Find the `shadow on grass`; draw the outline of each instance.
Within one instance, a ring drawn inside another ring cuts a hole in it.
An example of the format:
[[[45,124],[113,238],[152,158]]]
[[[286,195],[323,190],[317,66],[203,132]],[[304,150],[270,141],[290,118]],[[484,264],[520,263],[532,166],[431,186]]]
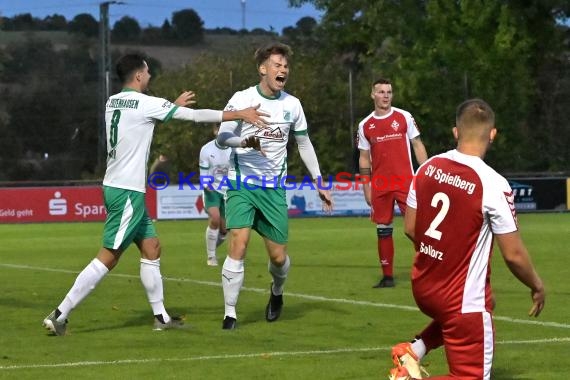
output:
[[[112,312],[109,313],[101,318],[84,319],[78,323],[78,328],[73,328],[73,321],[71,321],[68,327],[68,331],[75,333],[87,333],[101,331],[118,330],[133,327],[147,327],[151,329],[153,328],[154,318],[150,309],[142,309],[134,310],[134,309],[128,313],[130,317],[126,318],[114,316]],[[187,320],[188,310],[184,311],[180,310],[177,308],[168,309],[169,314],[172,316],[181,317],[185,322],[185,326],[182,330],[188,330],[192,329],[192,324],[186,322]],[[83,327],[86,323],[89,327]]]

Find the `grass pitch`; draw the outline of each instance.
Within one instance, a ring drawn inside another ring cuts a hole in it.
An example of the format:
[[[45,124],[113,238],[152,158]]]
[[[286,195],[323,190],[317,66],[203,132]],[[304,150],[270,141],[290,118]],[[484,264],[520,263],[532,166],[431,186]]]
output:
[[[138,252],[132,246],[123,256],[120,263],[70,316],[68,335],[64,337],[49,337],[41,325],[43,317],[59,304],[77,275],[94,256],[100,245],[102,223],[0,225],[0,312],[3,324],[0,334],[0,379],[101,379],[214,379],[225,378],[258,379],[385,379],[391,364],[388,351],[393,344],[410,338],[422,329],[428,319],[416,309],[411,293],[409,276],[413,255],[411,244],[403,235],[401,218],[395,219],[396,275],[397,288],[391,289],[371,289],[378,280],[375,228],[366,218],[291,219],[289,249],[292,265],[285,292],[283,314],[276,323],[267,323],[264,318],[270,280],[267,270],[267,259],[261,239],[253,233],[246,263],[246,276],[238,306],[238,330],[222,331],[223,299],[220,281],[220,267],[206,267],[204,236],[205,221],[159,221],[157,227],[163,248],[162,271],[165,281],[165,303],[170,313],[185,315],[189,330],[152,332],[152,314],[139,278]],[[565,379],[570,368],[570,307],[567,302],[570,295],[568,247],[570,243],[570,214],[526,214],[518,216],[523,238],[547,287],[546,308],[537,320],[526,317],[531,304],[528,290],[509,273],[498,251],[494,254],[492,283],[496,294],[496,346],[493,379]],[[443,351],[429,353],[425,361],[431,374],[444,374],[447,370]],[[228,245],[219,248],[218,257],[222,263]]]

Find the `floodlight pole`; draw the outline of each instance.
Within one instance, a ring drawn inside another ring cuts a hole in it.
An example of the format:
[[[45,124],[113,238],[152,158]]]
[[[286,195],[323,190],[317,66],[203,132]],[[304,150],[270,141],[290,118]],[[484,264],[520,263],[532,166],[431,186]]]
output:
[[[105,164],[107,152],[106,145],[105,116],[105,105],[106,101],[110,95],[110,70],[111,66],[110,47],[109,9],[109,4],[125,4],[120,1],[107,1],[100,4],[99,34],[99,85],[99,93],[98,132],[98,159],[97,164],[99,170],[102,170]]]
[[[241,0],[242,19],[242,29],[243,31],[246,27],[246,0]]]

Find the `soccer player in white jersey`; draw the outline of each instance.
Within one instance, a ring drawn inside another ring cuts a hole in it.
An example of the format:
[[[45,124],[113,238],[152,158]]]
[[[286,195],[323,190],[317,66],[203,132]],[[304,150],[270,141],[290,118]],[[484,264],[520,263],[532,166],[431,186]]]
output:
[[[239,111],[196,110],[184,107],[193,103],[194,93],[190,91],[183,92],[173,104],[165,99],[145,95],[151,75],[144,57],[137,54],[128,54],[119,59],[116,70],[123,87],[121,92],[110,97],[106,104],[107,167],[103,183],[103,194],[107,213],[103,235],[103,244],[97,255],[76,278],[75,282],[61,303],[43,322],[44,326],[56,335],[65,335],[68,315],[96,286],[117,263],[125,249],[134,241],[140,251],[140,276],[155,318],[154,329],[160,330],[182,326],[182,321],[173,318],[166,312],[163,302],[163,286],[160,269],[160,246],[155,229],[145,207],[146,171],[154,127],[157,120],[165,122],[172,118],[200,122],[220,122],[226,120],[242,119],[255,125],[264,126],[263,113],[252,107]]]
[[[297,98],[283,91],[289,75],[288,60],[291,54],[289,46],[279,43],[271,43],[255,51],[255,58],[260,79],[259,84],[234,94],[225,109],[229,110],[261,104],[260,109],[268,113],[268,129],[258,129],[245,122],[226,122],[221,124],[217,140],[220,144],[233,147],[229,175],[233,188],[229,187],[226,196],[226,223],[231,235],[229,253],[223,265],[222,279],[225,307],[222,329],[235,329],[237,319],[236,306],[240,290],[244,280],[244,261],[252,227],[263,237],[269,258],[268,268],[273,280],[270,290],[270,298],[265,311],[265,319],[271,323],[279,318],[283,304],[282,295],[290,264],[287,252],[288,230],[288,218],[285,191],[280,181],[287,173],[287,143],[290,131],[294,135],[300,155],[315,183],[321,175],[317,158],[307,132],[307,124],[302,106]],[[323,209],[329,212],[332,208],[331,193],[317,185],[317,190],[323,202]],[[244,186],[244,181],[248,182],[249,186]]]
[[[432,321],[414,342],[397,344],[391,352],[396,367],[392,371],[390,379],[421,379],[419,361],[428,351],[444,345],[449,369],[449,375],[435,377],[439,379],[489,380],[494,352],[494,329],[492,315],[494,304],[490,279],[490,266],[493,241],[497,242],[507,266],[517,279],[529,288],[533,305],[528,316],[538,316],[544,307],[545,291],[542,281],[535,270],[518,230],[513,193],[506,179],[500,175],[483,161],[485,154],[496,135],[494,111],[481,99],[470,99],[458,106],[453,134],[457,140],[457,149],[429,158],[418,170],[407,199],[407,210],[404,221],[405,234],[414,242],[416,253],[412,273],[412,290],[417,305]]]
[[[214,139],[204,145],[201,149],[199,157],[199,165],[201,180],[204,184],[203,197],[206,211],[208,215],[208,225],[205,233],[207,257],[207,265],[212,266],[217,266],[216,248],[225,241],[227,232],[225,222],[225,205],[224,196],[227,189],[221,183],[227,176],[230,165],[230,157],[231,149],[226,146],[222,146]],[[219,126],[215,125],[213,130],[216,137],[218,133]]]

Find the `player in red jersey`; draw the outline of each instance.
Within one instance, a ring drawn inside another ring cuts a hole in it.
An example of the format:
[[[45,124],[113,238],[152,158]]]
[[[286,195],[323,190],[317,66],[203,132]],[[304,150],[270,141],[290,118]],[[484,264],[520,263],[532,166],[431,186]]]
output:
[[[393,229],[394,202],[396,201],[401,212],[405,213],[405,204],[413,173],[410,146],[410,141],[417,161],[421,165],[427,158],[426,150],[420,138],[420,133],[412,115],[406,111],[392,106],[393,95],[391,82],[386,79],[377,79],[372,86],[371,97],[374,101],[374,111],[359,123],[358,132],[358,147],[360,151],[359,161],[360,175],[365,176],[372,174],[370,184],[364,184],[363,189],[366,202],[371,208],[371,219],[377,226],[377,243],[378,255],[383,276],[374,288],[394,287],[393,270],[394,246],[392,235]]]
[[[407,199],[407,210],[404,221],[406,235],[415,243],[416,255],[412,272],[412,291],[418,307],[433,320],[414,342],[400,344],[394,347],[392,353],[395,364],[399,367],[405,367],[410,377],[401,376],[396,378],[420,378],[419,361],[429,350],[444,345],[449,367],[449,374],[431,379],[490,379],[494,348],[494,329],[492,315],[494,304],[490,280],[490,259],[495,238],[506,264],[515,277],[531,289],[532,307],[528,315],[537,317],[544,307],[545,293],[542,281],[535,270],[518,230],[513,193],[506,179],[500,175],[483,161],[485,154],[496,135],[494,111],[481,99],[471,99],[458,106],[453,133],[458,142],[456,149],[433,157],[424,163],[418,170]]]

